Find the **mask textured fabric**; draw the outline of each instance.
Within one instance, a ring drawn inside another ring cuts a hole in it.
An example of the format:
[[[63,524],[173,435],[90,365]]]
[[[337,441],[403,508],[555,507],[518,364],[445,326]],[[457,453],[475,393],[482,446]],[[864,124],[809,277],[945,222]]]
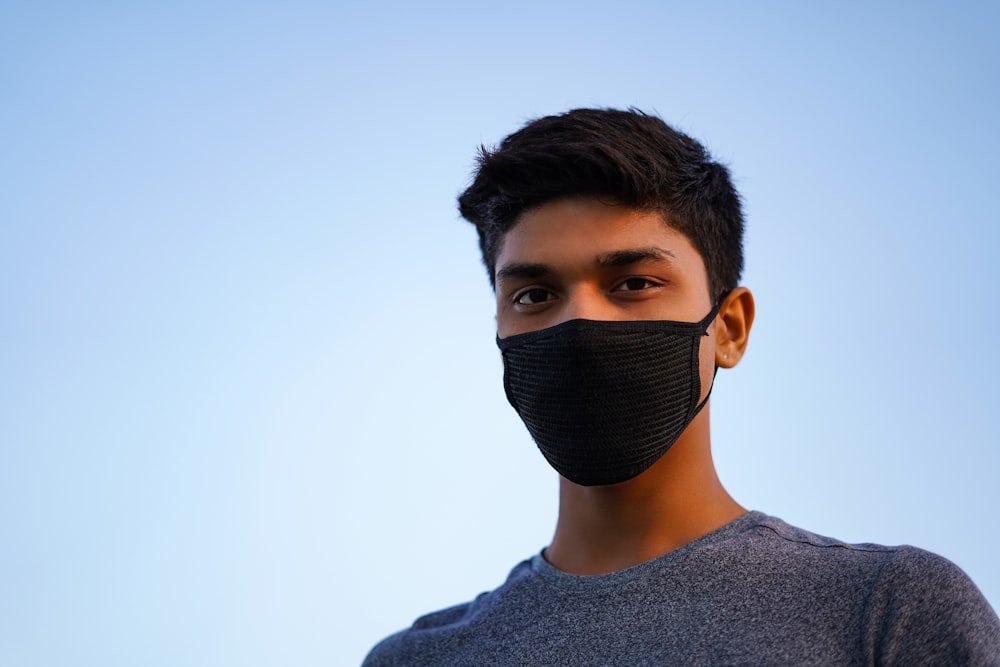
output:
[[[697,413],[700,392],[699,342],[716,313],[715,308],[703,322],[643,321],[618,322],[573,320],[544,330],[498,339],[505,365],[504,384],[508,399],[520,415],[548,462],[563,476],[580,485],[614,484],[635,477],[656,462],[672,445]]]

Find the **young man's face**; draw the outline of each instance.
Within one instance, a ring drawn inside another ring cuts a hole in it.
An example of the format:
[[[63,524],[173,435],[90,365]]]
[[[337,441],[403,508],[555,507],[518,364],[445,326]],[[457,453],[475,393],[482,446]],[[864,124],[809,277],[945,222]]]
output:
[[[496,260],[497,325],[499,338],[546,328],[573,319],[614,321],[635,320],[667,320],[698,322],[713,309],[704,262],[687,237],[667,225],[661,214],[606,204],[590,197],[555,201],[527,211],[504,236]],[[699,347],[703,391],[710,387],[715,354],[714,325]]]

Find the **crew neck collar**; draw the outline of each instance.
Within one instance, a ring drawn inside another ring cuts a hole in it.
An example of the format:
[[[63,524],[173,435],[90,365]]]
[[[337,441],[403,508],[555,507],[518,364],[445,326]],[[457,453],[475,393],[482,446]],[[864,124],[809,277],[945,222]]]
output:
[[[532,572],[541,577],[547,582],[563,589],[579,591],[596,590],[612,586],[620,586],[685,558],[692,552],[729,539],[752,528],[768,518],[766,514],[758,511],[750,511],[736,519],[698,538],[679,548],[653,559],[622,570],[600,575],[573,575],[558,569],[546,561],[541,552],[532,557],[530,563]]]

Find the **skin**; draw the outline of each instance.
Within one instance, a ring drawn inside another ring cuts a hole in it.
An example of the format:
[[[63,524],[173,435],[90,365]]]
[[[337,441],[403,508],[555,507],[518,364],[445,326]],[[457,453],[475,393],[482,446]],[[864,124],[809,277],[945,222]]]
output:
[[[571,319],[700,321],[713,307],[704,261],[686,236],[672,228],[660,213],[639,211],[589,198],[557,200],[526,211],[504,237],[496,261],[497,327],[500,338],[549,327]],[[556,568],[578,576],[604,574],[628,568],[674,550],[734,520],[747,512],[726,492],[717,475],[711,453],[710,401],[663,457],[643,474],[620,484],[584,487],[560,477],[559,514],[554,538],[543,555]],[[699,347],[702,400],[712,384],[714,367],[731,368],[737,364],[745,350],[755,312],[751,291],[741,286],[729,294]]]

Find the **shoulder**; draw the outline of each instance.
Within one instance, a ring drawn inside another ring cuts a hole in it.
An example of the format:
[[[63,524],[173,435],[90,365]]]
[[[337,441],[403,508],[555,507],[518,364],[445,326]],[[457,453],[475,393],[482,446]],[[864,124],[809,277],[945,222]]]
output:
[[[783,544],[785,548],[794,549],[798,544],[803,549],[807,551],[814,549],[829,549],[835,552],[839,550],[861,554],[867,553],[888,555],[900,548],[871,543],[849,543],[842,540],[815,533],[786,523],[781,519],[758,512],[753,512],[749,515],[755,518],[753,524],[758,533],[771,536],[774,541]]]
[[[981,594],[966,574],[956,565],[940,555],[912,546],[889,546],[871,543],[851,543],[818,534],[789,525],[777,518],[759,514],[754,526],[760,550],[767,551],[778,561],[784,559],[816,563],[820,561],[828,562],[834,570],[852,571],[864,576],[871,591],[873,601],[877,599],[887,602],[920,601],[943,603],[947,600],[983,599]]]
[[[363,663],[363,667],[377,667],[406,664],[447,664],[455,662],[455,658],[471,648],[478,631],[482,632],[480,616],[512,596],[517,597],[523,581],[531,577],[531,560],[526,560],[514,567],[504,584],[493,591],[482,593],[471,601],[426,614],[416,619],[411,626],[384,639],[373,648]]]
[[[869,628],[878,653],[890,661],[916,660],[919,655],[925,660],[932,658],[940,664],[1000,664],[1000,620],[971,579],[954,563],[936,554],[913,547],[899,547],[882,570],[869,603]]]
[[[841,584],[871,588],[883,568],[893,559],[900,548],[870,543],[850,543],[792,526],[777,518],[753,511],[748,517],[750,526],[737,537],[737,557],[782,573],[799,573],[809,581],[824,580],[824,585],[830,585],[835,578]]]
[[[789,569],[807,572],[811,581],[824,581],[824,588],[836,581],[852,581],[846,590],[853,590],[862,603],[863,642],[881,664],[1000,664],[1000,620],[971,579],[955,564],[940,555],[912,546],[887,546],[866,543],[852,544],[797,528],[772,517],[763,517],[755,527],[779,559],[798,562],[798,566]]]
[[[470,602],[427,614],[417,619],[412,626],[387,637],[377,644],[370,652],[363,663],[363,667],[379,667],[391,665],[406,664],[409,656],[421,655],[424,659],[429,646],[426,642],[420,641],[421,637],[434,630],[461,623],[474,602]]]

